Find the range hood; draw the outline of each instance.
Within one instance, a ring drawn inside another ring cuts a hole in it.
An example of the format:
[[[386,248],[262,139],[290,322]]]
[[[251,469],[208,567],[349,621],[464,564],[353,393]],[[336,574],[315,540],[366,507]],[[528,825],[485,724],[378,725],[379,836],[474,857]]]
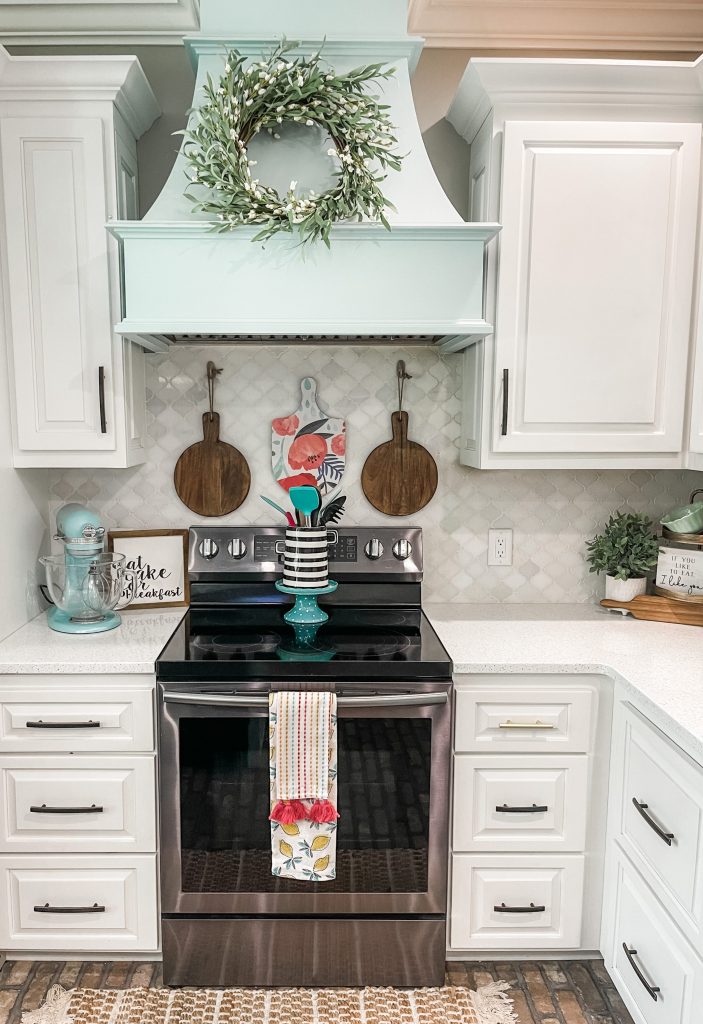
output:
[[[284,37],[299,44],[299,52],[312,53],[324,39],[323,58],[341,72],[367,63],[386,62],[397,70],[381,87],[398,139],[397,151],[404,155],[400,172],[390,170],[382,188],[397,210],[388,212],[391,231],[376,222],[341,223],[332,229],[329,249],[317,242],[301,247],[295,236],[280,234],[264,242],[251,242],[258,227],[239,226],[226,233],[213,231],[213,217],[192,212],[193,202],[183,194],[188,184],[187,162],[181,150],[160,196],[142,220],[111,222],[107,228],[120,242],[124,286],[123,319],[115,330],[155,352],[175,343],[339,340],[435,343],[452,352],[493,330],[484,318],[484,248],[499,225],[465,223],[448,200],[433,171],[423,144],[409,84],[423,41],[407,35],[407,0],[221,0],[201,0],[201,33],[183,40],[196,67],[194,107],[200,106],[206,76],[219,79],[229,47],[254,60],[271,51]],[[326,147],[311,129],[290,138],[257,142],[258,175],[280,189],[275,173],[317,189]]]

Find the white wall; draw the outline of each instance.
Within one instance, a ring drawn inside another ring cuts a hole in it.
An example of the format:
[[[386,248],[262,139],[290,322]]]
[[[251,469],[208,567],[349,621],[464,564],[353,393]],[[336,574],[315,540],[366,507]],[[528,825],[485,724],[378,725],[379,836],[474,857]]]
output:
[[[37,577],[37,557],[48,546],[48,533],[45,520],[48,516],[48,476],[45,470],[15,470],[12,465],[12,447],[6,337],[1,291],[0,293],[0,640],[15,631],[41,610],[36,583]]]

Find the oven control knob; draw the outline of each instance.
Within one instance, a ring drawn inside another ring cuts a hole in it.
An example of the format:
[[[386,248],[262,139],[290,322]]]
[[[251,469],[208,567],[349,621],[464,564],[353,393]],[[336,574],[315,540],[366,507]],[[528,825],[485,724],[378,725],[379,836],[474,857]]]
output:
[[[412,544],[406,539],[400,539],[394,543],[392,550],[394,557],[398,560],[403,561],[410,557],[412,550]]]
[[[383,546],[380,540],[376,538],[372,538],[367,543],[364,550],[367,557],[372,560],[377,560],[383,555]]]
[[[238,560],[244,557],[247,551],[246,545],[240,538],[234,538],[227,544],[227,550],[231,558]]]
[[[218,544],[212,538],[205,538],[199,543],[198,550],[202,557],[209,560],[214,558],[217,554],[219,550]]]

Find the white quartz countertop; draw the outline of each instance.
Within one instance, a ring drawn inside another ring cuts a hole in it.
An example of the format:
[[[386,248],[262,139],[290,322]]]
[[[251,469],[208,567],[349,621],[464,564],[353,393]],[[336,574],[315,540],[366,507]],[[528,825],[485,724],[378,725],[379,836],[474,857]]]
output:
[[[154,673],[156,659],[185,613],[185,608],[154,611],[147,609],[121,613],[123,621],[119,627],[105,632],[88,634],[63,634],[50,629],[45,614],[39,616],[0,642],[0,674],[136,673]]]
[[[592,605],[503,605],[427,604],[424,609],[453,660],[456,674],[487,673],[604,673],[620,683],[645,714],[655,720],[677,742],[703,764],[703,628],[639,620]]]

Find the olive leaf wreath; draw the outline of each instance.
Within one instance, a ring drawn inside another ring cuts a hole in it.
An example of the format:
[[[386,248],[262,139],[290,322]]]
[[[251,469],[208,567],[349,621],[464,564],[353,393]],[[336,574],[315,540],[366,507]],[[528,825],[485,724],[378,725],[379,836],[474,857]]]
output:
[[[393,150],[397,143],[387,106],[366,89],[368,84],[393,77],[395,69],[376,63],[338,74],[321,60],[322,47],[311,56],[290,56],[299,44],[283,40],[266,59],[246,65],[246,58],[234,49],[228,53],[223,74],[216,86],[209,74],[204,89],[206,100],[194,113],[193,123],[183,132],[190,184],[185,194],[196,203],[193,209],[217,216],[216,230],[227,231],[241,224],[264,225],[252,241],[264,240],[281,231],[299,231],[303,243],[320,239],[328,246],[331,225],[342,220],[370,218],[391,229],[384,213],[385,208],[395,209],[380,189],[388,168],[399,171],[402,157]],[[255,161],[248,159],[247,144],[262,129],[278,139],[278,128],[287,121],[323,128],[334,143],[327,153],[340,162],[335,182],[326,192],[298,194],[295,180],[284,197],[251,174]],[[202,186],[197,195],[191,191],[194,186]]]

